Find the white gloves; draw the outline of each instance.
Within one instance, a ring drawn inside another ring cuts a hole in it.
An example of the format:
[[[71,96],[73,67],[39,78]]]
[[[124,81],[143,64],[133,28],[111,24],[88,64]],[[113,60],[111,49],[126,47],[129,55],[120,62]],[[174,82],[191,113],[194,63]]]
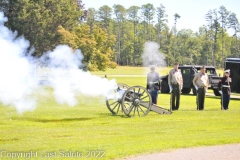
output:
[[[173,89],[171,85],[169,88],[170,89],[170,93],[171,93]]]
[[[199,87],[195,86],[196,90],[198,90],[198,88]]]
[[[222,91],[220,91],[219,92],[222,96]]]

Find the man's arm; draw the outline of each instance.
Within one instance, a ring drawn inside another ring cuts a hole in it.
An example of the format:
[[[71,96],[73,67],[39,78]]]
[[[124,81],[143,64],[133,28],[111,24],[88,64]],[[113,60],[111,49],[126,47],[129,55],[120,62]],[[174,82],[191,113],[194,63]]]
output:
[[[221,78],[218,83],[218,90],[220,91],[221,90],[222,80]]]
[[[160,91],[161,89],[161,84],[160,75],[158,73],[158,85]]]
[[[183,87],[183,78],[181,73],[181,77],[180,84],[182,90]]]
[[[219,81],[218,86],[218,90],[221,95],[222,93],[222,81],[223,83],[222,77]]]
[[[171,85],[171,81],[172,77],[171,70],[169,72],[168,78],[168,82],[169,88],[173,87]]]
[[[147,74],[147,81],[146,88],[148,91],[149,87],[149,76]]]
[[[228,77],[228,82],[230,86],[232,82],[232,81],[231,77]]]
[[[196,82],[198,78],[198,74],[196,74],[192,82],[194,83],[192,84],[196,87],[197,86]]]
[[[207,78],[207,84],[206,89],[208,89],[209,83],[209,78]]]

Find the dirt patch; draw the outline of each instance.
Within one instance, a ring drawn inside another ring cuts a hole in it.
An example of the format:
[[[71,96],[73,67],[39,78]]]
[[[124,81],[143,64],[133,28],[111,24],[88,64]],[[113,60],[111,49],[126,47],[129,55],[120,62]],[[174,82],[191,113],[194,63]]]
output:
[[[169,152],[165,152],[148,155],[141,156],[130,158],[125,158],[125,160],[239,160],[240,158],[240,144],[232,144],[228,145],[214,146],[206,147],[202,147],[183,149],[179,149]]]

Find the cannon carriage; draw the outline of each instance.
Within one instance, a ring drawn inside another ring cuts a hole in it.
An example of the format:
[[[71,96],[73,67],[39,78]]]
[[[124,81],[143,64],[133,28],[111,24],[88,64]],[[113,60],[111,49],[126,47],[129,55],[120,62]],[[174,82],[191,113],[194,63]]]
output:
[[[125,115],[130,117],[134,116],[138,116],[140,117],[145,116],[150,112],[148,111],[153,111],[158,113],[161,114],[171,114],[172,112],[155,104],[152,104],[152,101],[151,96],[147,89],[141,86],[137,86],[129,87],[128,85],[124,84],[118,84],[117,90],[116,88],[112,94],[111,92],[110,96],[107,96],[106,101],[107,108],[108,108],[110,112],[114,115],[118,114],[119,112],[123,112]]]

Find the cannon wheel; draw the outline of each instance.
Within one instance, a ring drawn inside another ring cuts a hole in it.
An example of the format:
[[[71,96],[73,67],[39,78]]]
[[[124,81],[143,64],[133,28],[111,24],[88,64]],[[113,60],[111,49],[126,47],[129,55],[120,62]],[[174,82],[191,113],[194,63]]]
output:
[[[140,117],[145,116],[146,116],[151,109],[152,105],[152,100],[150,95],[146,88],[139,86],[135,86],[128,88],[127,92],[126,90],[122,98],[122,107],[124,114],[130,117],[137,115]]]
[[[118,88],[113,91],[114,92],[113,94],[113,98],[109,98],[111,99],[106,98],[106,103],[107,107],[112,114],[114,115],[118,114],[119,111],[121,106],[121,99],[117,99],[116,96],[118,91],[121,89],[127,90],[129,87],[128,85],[124,84],[118,84]]]

